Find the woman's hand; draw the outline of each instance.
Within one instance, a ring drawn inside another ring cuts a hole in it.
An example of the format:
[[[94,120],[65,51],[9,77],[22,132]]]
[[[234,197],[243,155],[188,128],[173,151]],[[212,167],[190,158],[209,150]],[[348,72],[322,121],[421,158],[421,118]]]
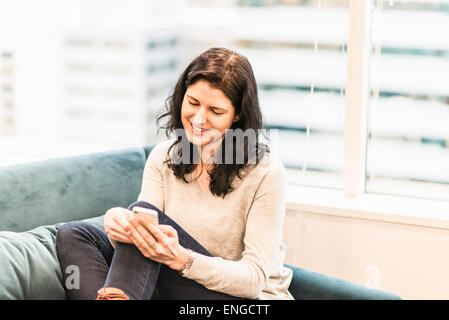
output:
[[[129,225],[128,221],[133,215],[132,211],[119,207],[115,207],[108,210],[105,215],[104,220],[104,227],[106,232],[111,240],[127,243],[133,243],[128,234],[127,229]]]
[[[179,245],[179,241],[177,232],[171,225],[157,225],[153,223],[146,223],[141,220],[131,218],[129,221],[128,231],[129,237],[144,256],[157,262],[163,263],[175,270],[180,270],[187,262],[189,258],[189,254],[188,250]]]

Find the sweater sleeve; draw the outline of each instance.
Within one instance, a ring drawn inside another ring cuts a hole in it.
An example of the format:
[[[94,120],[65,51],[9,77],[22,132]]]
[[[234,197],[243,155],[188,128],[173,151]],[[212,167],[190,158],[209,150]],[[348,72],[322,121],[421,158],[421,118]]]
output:
[[[252,299],[257,298],[265,287],[276,259],[278,250],[282,240],[282,229],[285,209],[286,181],[285,169],[280,161],[275,165],[271,164],[270,169],[265,172],[254,194],[252,203],[246,219],[244,242],[244,249],[241,260],[235,261],[226,260],[220,257],[210,257],[194,253],[195,259],[190,269],[185,273],[186,277],[196,281],[209,289],[240,297]]]
[[[158,143],[153,149],[150,153],[146,162],[143,174],[141,190],[137,200],[142,200],[150,203],[157,207],[159,210],[164,211],[164,183],[162,169],[163,164],[166,158],[166,151],[167,153],[166,143]]]

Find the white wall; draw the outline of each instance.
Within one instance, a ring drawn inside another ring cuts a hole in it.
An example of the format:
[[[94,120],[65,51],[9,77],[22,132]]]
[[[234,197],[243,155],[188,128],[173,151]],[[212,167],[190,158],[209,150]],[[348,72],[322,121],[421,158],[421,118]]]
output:
[[[396,293],[404,299],[449,299],[449,229],[394,222],[377,221],[364,218],[350,217],[288,209],[284,226],[284,240],[287,246],[286,262],[306,269],[334,276],[372,287]]]

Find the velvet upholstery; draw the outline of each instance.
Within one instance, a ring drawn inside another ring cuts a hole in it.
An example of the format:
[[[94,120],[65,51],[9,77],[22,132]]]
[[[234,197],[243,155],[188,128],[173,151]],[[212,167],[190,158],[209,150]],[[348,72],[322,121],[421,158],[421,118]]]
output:
[[[145,150],[138,148],[118,151],[105,152],[51,160],[0,168],[0,230],[17,231],[25,231],[41,225],[51,224],[94,217],[104,214],[106,210],[114,206],[126,206],[135,200],[140,190],[143,170],[146,159]]]
[[[55,242],[57,230],[64,223],[57,223],[57,224],[38,227],[26,232],[18,232],[4,231],[0,232],[0,300],[60,300],[65,299],[64,289],[62,283],[62,276],[57,257]],[[94,218],[83,219],[103,229],[103,216]]]
[[[86,220],[103,229],[103,215],[107,209],[116,206],[126,207],[138,198],[145,161],[151,150],[151,145],[146,147],[98,153],[31,163],[0,168],[0,299],[64,299],[61,270],[56,256],[55,239],[57,231],[64,222],[79,220]],[[373,290],[357,284],[288,265],[294,272],[290,292],[297,299],[400,299],[396,295],[378,290]]]
[[[293,280],[290,286],[289,290],[295,298],[297,300],[398,300],[401,298],[394,294],[381,290],[368,288],[364,286],[342,279],[300,268],[288,265],[285,265],[293,270]]]

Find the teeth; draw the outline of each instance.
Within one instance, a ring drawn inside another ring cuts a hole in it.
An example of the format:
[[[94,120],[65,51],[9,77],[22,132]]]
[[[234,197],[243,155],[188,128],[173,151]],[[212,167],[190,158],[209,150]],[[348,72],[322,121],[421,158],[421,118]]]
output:
[[[202,128],[195,125],[192,125],[195,130],[198,131],[204,132],[204,128],[203,130]]]

